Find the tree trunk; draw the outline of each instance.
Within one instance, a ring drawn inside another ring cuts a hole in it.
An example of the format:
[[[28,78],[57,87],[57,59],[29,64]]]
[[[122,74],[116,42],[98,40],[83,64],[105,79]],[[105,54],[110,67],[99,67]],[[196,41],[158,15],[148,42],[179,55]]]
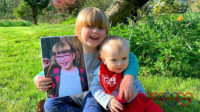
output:
[[[148,0],[118,0],[110,6],[106,11],[107,12],[105,12],[108,17],[112,27],[113,26],[114,26],[119,22],[123,21],[126,18],[124,17],[130,16],[128,15],[132,12],[131,11],[138,7],[140,7],[144,5]]]
[[[32,14],[33,20],[33,22],[36,26],[37,24],[37,20],[38,12],[38,8],[33,6],[32,8],[32,12],[33,16]]]

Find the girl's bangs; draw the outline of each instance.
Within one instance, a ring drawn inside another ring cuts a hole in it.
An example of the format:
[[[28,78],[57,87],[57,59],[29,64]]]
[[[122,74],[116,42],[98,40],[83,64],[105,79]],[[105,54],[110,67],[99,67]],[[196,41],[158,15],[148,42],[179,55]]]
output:
[[[87,26],[87,25],[95,27],[103,28],[107,30],[107,26],[105,22],[106,22],[106,21],[104,17],[101,13],[94,12],[90,12],[93,14],[90,14],[86,15],[85,20],[83,22],[83,26]]]
[[[54,48],[53,51],[53,55],[61,54],[64,53],[71,52],[70,47],[71,46],[58,46]]]

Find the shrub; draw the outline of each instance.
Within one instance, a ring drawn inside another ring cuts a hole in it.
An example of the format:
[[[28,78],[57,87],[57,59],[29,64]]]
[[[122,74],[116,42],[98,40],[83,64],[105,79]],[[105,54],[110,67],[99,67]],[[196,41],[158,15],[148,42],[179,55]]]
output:
[[[83,8],[84,7],[97,7],[104,11],[114,2],[117,0],[84,0]]]
[[[17,7],[13,9],[13,14],[18,18],[20,18],[26,20],[32,21],[32,13],[30,13],[32,10],[30,6],[25,2],[23,0],[21,1],[20,2],[20,3]]]
[[[18,19],[11,19],[13,20],[9,19],[8,20],[2,19],[4,20],[0,20],[0,27],[5,27],[18,26],[28,26],[32,25],[32,23],[24,20]]]
[[[152,5],[152,13],[155,14],[171,13],[182,12],[186,12],[187,10],[187,5],[183,3],[178,0],[157,0],[159,1],[155,1]]]
[[[188,77],[190,76],[195,77],[199,77],[200,69],[199,64],[200,66],[200,47],[199,34],[200,36],[199,24],[200,24],[198,15],[191,17],[186,14],[181,16],[183,16],[185,20],[179,21],[177,20],[178,16],[174,15],[173,17],[168,14],[161,16],[158,20],[152,16],[148,16],[146,21],[142,21],[145,23],[140,23],[136,26],[129,26],[121,25],[123,26],[117,25],[116,27],[112,27],[110,33],[114,35],[119,35],[125,37],[130,40],[131,45],[131,49],[136,55],[139,61],[140,66],[141,70],[141,74],[145,75],[152,74],[158,74],[166,76],[179,76]]]

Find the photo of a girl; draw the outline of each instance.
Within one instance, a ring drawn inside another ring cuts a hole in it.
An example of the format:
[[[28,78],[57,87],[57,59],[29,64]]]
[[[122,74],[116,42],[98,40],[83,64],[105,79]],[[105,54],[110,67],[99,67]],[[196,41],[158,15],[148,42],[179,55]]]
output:
[[[74,37],[68,36],[70,37],[57,37],[41,38],[41,42],[43,59],[43,69],[44,67],[45,77],[47,77],[52,78],[53,82],[51,85],[52,89],[50,89],[47,93],[47,97],[60,97],[67,96],[75,94],[78,94],[84,91],[88,90],[87,76],[86,73],[84,63],[84,59],[82,51],[82,47],[78,40]],[[50,47],[50,52],[45,50],[49,50]]]

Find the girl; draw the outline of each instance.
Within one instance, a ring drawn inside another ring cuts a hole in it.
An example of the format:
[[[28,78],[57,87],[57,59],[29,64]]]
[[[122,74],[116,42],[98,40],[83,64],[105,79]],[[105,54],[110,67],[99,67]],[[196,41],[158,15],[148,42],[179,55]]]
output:
[[[88,76],[89,86],[89,88],[93,77],[93,75],[92,74],[96,68],[100,65],[100,60],[97,59],[98,55],[97,49],[98,47],[106,37],[109,31],[109,24],[108,20],[106,16],[100,9],[92,7],[91,8],[89,7],[90,8],[85,8],[80,11],[77,18],[75,26],[75,33],[82,44],[84,53],[84,56],[86,64],[86,72]],[[93,101],[98,104],[94,98],[92,96],[90,92],[88,95],[88,92],[83,92],[82,94],[63,97],[57,98],[49,98],[45,103],[45,111],[71,111],[76,112],[81,111],[80,107],[81,108],[85,102],[92,101]],[[138,63],[136,58],[134,54],[130,54],[129,64],[127,69],[125,70],[124,74],[125,74],[123,79],[120,85],[119,96],[121,98],[122,98],[126,100],[130,100],[134,95],[135,94],[133,86],[134,84],[134,78],[137,78],[138,68]],[[49,84],[51,84],[51,79],[45,78],[41,75],[43,74],[41,72],[35,79],[36,86],[41,90],[46,90],[50,89]],[[101,111],[101,106],[97,105],[96,107],[93,107],[93,112],[96,112]],[[83,106],[87,106],[87,102],[86,105]]]
[[[62,41],[64,42],[58,42],[53,46],[52,51],[53,55],[51,61],[51,65],[47,68],[44,69],[48,72],[46,72],[46,77],[52,77],[53,82],[51,91],[48,91],[47,97],[57,97],[68,96],[74,94],[78,94],[84,91],[88,90],[87,77],[85,72],[83,71],[84,69],[79,67],[77,67],[81,65],[80,62],[81,59],[75,56],[80,55],[78,54],[76,55],[76,51],[72,46],[71,44],[66,41]],[[73,87],[71,86],[72,82],[74,86]]]

